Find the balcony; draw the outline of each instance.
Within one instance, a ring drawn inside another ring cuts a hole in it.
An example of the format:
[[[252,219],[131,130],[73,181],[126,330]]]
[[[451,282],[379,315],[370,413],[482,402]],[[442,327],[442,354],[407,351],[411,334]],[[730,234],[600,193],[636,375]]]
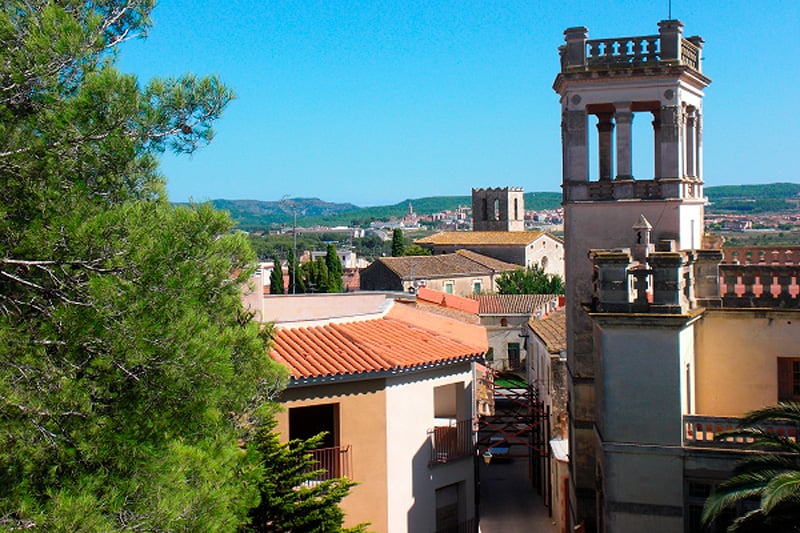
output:
[[[352,449],[351,445],[310,450],[310,454],[314,462],[314,466],[310,469],[316,473],[315,479],[310,483],[316,483],[342,477],[352,479]]]
[[[742,437],[729,437],[717,440],[717,436],[721,433],[737,429],[741,419],[730,417],[717,417],[693,415],[683,415],[683,447],[739,449],[747,447],[752,443],[752,439],[746,439]],[[768,432],[781,436],[785,436],[796,443],[798,434],[798,425],[791,423],[775,423],[771,424],[758,426]]]
[[[437,426],[427,431],[431,441],[431,455],[430,464],[444,464],[464,457],[471,456],[474,451],[473,438],[472,440],[473,429],[471,420],[462,420],[453,423],[447,426]]]

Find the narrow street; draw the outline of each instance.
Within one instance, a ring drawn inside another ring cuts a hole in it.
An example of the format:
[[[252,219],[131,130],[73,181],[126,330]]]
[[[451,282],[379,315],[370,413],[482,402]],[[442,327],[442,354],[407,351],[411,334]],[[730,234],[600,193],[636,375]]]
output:
[[[480,483],[480,533],[557,533],[549,514],[549,509],[545,507],[541,496],[536,493],[528,476],[527,460],[523,458],[512,458],[505,461],[492,461],[488,466],[482,462],[479,467]]]

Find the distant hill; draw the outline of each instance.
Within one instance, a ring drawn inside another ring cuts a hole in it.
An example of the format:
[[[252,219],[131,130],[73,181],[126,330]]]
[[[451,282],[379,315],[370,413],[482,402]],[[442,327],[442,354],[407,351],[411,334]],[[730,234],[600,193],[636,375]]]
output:
[[[401,217],[407,214],[410,202],[415,213],[424,215],[471,205],[471,196],[442,196],[407,199],[389,206],[359,207],[350,203],[333,203],[314,198],[295,198],[278,201],[234,200],[211,200],[216,208],[228,211],[242,229],[250,230],[272,228],[292,224],[294,212],[296,208],[298,226],[305,227],[320,225],[334,226],[341,225],[363,225],[376,220],[386,220],[392,217]],[[761,214],[771,212],[797,211],[800,207],[800,184],[788,183],[777,183],[761,185],[717,186],[704,188],[709,201],[707,212],[716,213]],[[546,210],[560,207],[562,197],[560,192],[531,192],[524,195],[525,208],[529,210]]]
[[[332,203],[323,201],[317,198],[295,198],[278,201],[234,200],[211,200],[212,205],[219,209],[228,211],[241,229],[250,230],[270,228],[293,224],[294,208],[297,213],[297,226],[302,227],[321,225],[334,226],[341,225],[364,224],[377,220],[386,220],[392,217],[402,217],[407,213],[410,202],[415,213],[424,215],[449,210],[454,210],[460,206],[471,206],[471,196],[444,196],[407,199],[390,206],[359,207],[349,203]],[[540,193],[524,193],[525,209],[543,210],[559,208],[562,194],[550,192]]]
[[[716,186],[704,188],[709,201],[707,212],[714,213],[741,214],[761,214],[774,212],[776,213],[792,211],[797,211],[800,204],[800,184],[788,183],[774,183],[776,184],[753,185]]]

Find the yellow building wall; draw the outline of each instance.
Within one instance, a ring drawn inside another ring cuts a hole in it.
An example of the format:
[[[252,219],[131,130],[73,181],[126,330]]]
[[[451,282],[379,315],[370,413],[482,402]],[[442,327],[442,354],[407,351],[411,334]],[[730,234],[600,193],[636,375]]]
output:
[[[778,357],[800,357],[800,314],[796,311],[733,309],[723,310],[707,310],[696,328],[695,376],[696,414],[712,416],[730,416],[737,417],[755,409],[776,404],[778,400]]]
[[[334,403],[339,403],[339,442],[341,446],[351,445],[353,480],[358,483],[340,505],[345,513],[345,528],[364,522],[370,522],[369,530],[378,533],[387,532],[388,524],[387,495],[386,418],[386,402],[383,379],[351,383],[344,383],[286,389],[280,401],[285,409],[276,415],[277,429],[284,441],[288,440],[289,419],[288,408]]]

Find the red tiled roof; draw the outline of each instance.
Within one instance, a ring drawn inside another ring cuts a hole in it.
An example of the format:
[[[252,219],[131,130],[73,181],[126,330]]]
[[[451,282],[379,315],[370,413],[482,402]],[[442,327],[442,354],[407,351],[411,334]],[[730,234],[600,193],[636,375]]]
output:
[[[529,323],[531,328],[534,332],[545,344],[549,353],[558,353],[566,349],[566,307],[561,307],[540,320],[531,320]]]
[[[384,257],[377,260],[403,279],[412,278],[434,278],[449,277],[459,275],[492,275],[498,272],[510,272],[521,268],[520,265],[505,262],[467,250],[458,250],[457,252],[432,256],[416,256]]]
[[[476,300],[479,304],[479,314],[531,314],[540,308],[545,307],[551,302],[557,299],[558,295],[526,294],[489,294],[487,295],[472,295],[468,298]]]
[[[459,232],[449,231],[437,233],[414,241],[418,244],[443,245],[512,245],[516,246],[529,244],[545,234],[545,232],[539,231],[530,232],[526,231],[461,231]]]
[[[289,368],[291,377],[296,380],[345,376],[389,370],[407,370],[416,367],[458,361],[482,355],[488,348],[485,330],[481,327],[460,322],[401,305],[395,305],[382,318],[344,323],[329,323],[306,327],[278,326],[275,331],[271,357]]]
[[[479,309],[479,304],[474,300],[430,289],[426,287],[419,287],[417,291],[417,300],[432,303],[447,308],[455,309],[470,313],[478,313]]]

